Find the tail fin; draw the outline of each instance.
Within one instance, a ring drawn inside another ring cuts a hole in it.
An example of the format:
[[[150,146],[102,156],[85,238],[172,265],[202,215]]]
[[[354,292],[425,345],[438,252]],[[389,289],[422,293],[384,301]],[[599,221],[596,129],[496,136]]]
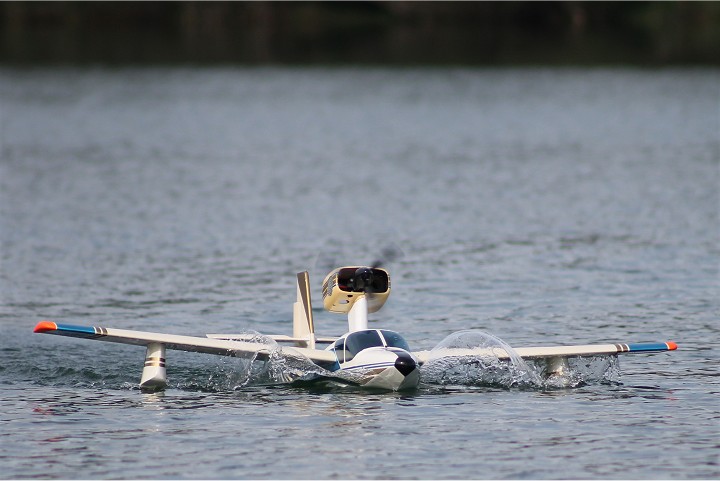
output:
[[[307,348],[315,349],[315,333],[313,321],[309,277],[308,271],[304,271],[297,274],[297,300],[294,304],[293,309],[293,337],[307,339]]]

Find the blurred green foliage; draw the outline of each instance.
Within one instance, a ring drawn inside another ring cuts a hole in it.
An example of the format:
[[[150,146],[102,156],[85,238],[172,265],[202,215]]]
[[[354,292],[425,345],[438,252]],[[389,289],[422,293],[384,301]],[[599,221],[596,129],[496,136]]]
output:
[[[691,64],[717,65],[720,61],[720,3],[712,2],[358,2],[0,2],[0,63],[217,63],[272,64],[340,63],[347,64],[455,64],[478,65],[517,64],[630,64],[646,65]]]

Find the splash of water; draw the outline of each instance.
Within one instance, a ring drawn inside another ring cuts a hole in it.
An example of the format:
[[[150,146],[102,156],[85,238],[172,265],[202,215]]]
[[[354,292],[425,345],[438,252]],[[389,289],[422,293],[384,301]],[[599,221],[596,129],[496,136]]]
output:
[[[221,390],[225,389],[236,390],[250,386],[263,385],[288,384],[296,381],[308,381],[329,373],[315,364],[309,359],[286,354],[278,343],[269,337],[254,331],[246,331],[241,334],[250,336],[249,342],[262,344],[266,346],[265,352],[269,353],[266,359],[259,359],[259,353],[248,359],[226,358],[222,359],[218,370],[210,376],[209,383],[216,389]]]
[[[423,381],[430,384],[453,385],[498,386],[507,388],[514,387],[542,387],[542,380],[534,370],[506,343],[497,337],[479,330],[464,330],[450,334],[431,350],[429,360],[422,367],[421,373]],[[472,355],[457,355],[452,352],[459,349],[475,351]]]
[[[546,361],[541,359],[525,361],[502,339],[479,330],[462,330],[449,335],[431,351],[429,361],[424,364],[421,371],[423,381],[428,384],[501,387],[506,388],[523,388],[547,390],[574,388],[597,382],[612,384],[618,382],[619,374],[619,365],[616,356],[598,356],[573,358],[567,359],[566,369],[561,373],[548,375],[546,371]],[[461,355],[457,355],[458,350],[464,351]]]
[[[571,358],[567,360],[567,369],[561,374],[554,374],[549,376],[543,380],[543,388],[547,390],[575,388],[594,383],[613,384],[619,383],[619,362],[617,356],[599,356]],[[545,368],[543,360],[533,361],[527,363],[537,372],[542,373]]]

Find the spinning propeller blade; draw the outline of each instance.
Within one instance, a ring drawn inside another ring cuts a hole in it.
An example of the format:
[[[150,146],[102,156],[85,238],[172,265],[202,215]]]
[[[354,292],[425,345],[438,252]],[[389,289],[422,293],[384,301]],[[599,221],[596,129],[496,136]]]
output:
[[[402,258],[404,255],[403,251],[396,245],[392,244],[387,246],[382,249],[381,256],[372,263],[370,267],[375,268],[382,267],[388,264],[396,261]]]
[[[403,251],[396,245],[392,244],[383,248],[381,252],[381,256],[371,263],[370,267],[361,267],[356,270],[354,277],[355,286],[356,290],[364,292],[369,299],[379,292],[381,293],[386,291],[388,286],[384,279],[377,279],[374,269],[385,267],[387,264],[401,259],[404,255]]]

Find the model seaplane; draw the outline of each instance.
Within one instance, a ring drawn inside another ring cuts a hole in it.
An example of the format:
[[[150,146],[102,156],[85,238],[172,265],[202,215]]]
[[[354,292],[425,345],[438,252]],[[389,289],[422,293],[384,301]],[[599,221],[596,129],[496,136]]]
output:
[[[431,359],[431,351],[412,351],[403,337],[392,330],[368,328],[368,314],[379,310],[385,303],[390,293],[391,283],[388,271],[380,267],[350,266],[335,269],[326,276],[322,285],[323,307],[331,312],[347,314],[348,332],[338,338],[316,336],[313,319],[308,272],[297,273],[297,298],[293,311],[293,335],[266,336],[276,342],[274,346],[258,340],[258,336],[250,334],[208,334],[204,337],[165,334],[141,331],[71,325],[45,321],[39,322],[33,332],[145,346],[146,354],[140,385],[143,390],[163,389],[167,384],[166,367],[166,349],[179,350],[245,358],[262,361],[268,359],[281,343],[282,355],[311,360],[316,366],[331,373],[340,371],[351,374],[357,384],[381,389],[398,390],[417,387],[420,381],[420,367]],[[444,354],[457,357],[491,355],[500,360],[509,360],[515,354],[523,359],[545,362],[544,376],[560,375],[568,369],[568,359],[574,357],[612,356],[623,353],[643,353],[675,350],[678,346],[672,342],[657,343],[608,344],[515,348],[513,353],[502,347],[478,348],[451,348]]]

